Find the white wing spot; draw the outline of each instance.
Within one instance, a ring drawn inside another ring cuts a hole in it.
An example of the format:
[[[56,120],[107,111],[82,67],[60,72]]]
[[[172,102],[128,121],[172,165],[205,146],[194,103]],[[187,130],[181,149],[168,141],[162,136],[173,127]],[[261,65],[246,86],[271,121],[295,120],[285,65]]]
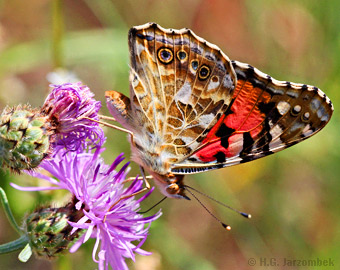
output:
[[[271,134],[272,138],[276,138],[278,135],[282,134],[283,130],[282,129],[279,125],[275,125],[270,131],[270,136]],[[272,146],[270,145],[269,145],[270,147]]]
[[[303,130],[303,134],[306,138],[307,137],[313,134],[313,130],[310,129],[311,127],[309,123],[308,126],[307,124]]]
[[[176,95],[175,99],[177,102],[177,100],[185,104],[188,104],[190,100],[192,90],[191,85],[190,83],[186,82],[179,90]]]
[[[199,125],[205,127],[206,127],[212,122],[215,117],[215,115],[213,114],[204,114],[200,116],[199,121]]]
[[[322,121],[327,121],[329,120],[329,116],[324,107],[322,106],[318,109],[317,114],[317,115],[321,120]]]
[[[223,82],[223,86],[228,89],[230,89],[234,87],[233,82],[229,74],[228,74],[224,77]]]
[[[320,106],[321,103],[319,99],[315,98],[310,102],[310,106],[313,112],[317,110]]]
[[[286,114],[289,110],[290,108],[290,104],[288,102],[284,101],[280,101],[277,106],[277,108],[280,114],[282,115]]]
[[[213,76],[212,79],[211,79],[207,89],[207,91],[214,89],[215,89],[219,86],[220,82],[219,81],[219,77],[217,76]]]
[[[299,105],[295,105],[294,107],[294,111],[295,113],[299,113],[301,110],[301,106]]]

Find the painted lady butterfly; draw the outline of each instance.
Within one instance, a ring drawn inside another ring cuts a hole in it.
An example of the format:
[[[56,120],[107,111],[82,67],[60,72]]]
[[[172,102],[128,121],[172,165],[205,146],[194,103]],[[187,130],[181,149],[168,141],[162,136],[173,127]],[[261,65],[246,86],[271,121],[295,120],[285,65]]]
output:
[[[165,29],[154,23],[148,23],[141,26],[133,27],[129,33],[129,44],[131,61],[130,78],[130,98],[114,91],[107,91],[106,95],[108,108],[117,121],[131,134],[132,159],[150,173],[160,187],[162,193],[169,197],[186,198],[183,178],[185,174],[191,174],[225,167],[258,159],[284,149],[306,139],[321,130],[331,118],[333,107],[328,97],[318,87],[284,81],[279,81],[251,66],[237,61],[232,61],[216,46],[197,36],[189,29],[176,30]]]

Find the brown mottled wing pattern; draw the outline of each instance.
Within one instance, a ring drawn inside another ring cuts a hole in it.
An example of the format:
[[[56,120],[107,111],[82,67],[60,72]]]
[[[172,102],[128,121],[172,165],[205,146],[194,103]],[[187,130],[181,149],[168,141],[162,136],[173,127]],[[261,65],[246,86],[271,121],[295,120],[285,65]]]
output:
[[[153,23],[131,28],[129,35],[129,42],[131,58],[131,73],[130,77],[131,85],[130,93],[131,101],[131,109],[133,113],[143,125],[140,132],[147,135],[150,144],[161,144],[160,154],[166,157],[170,163],[181,161],[193,153],[219,118],[227,109],[231,101],[236,83],[236,77],[230,61],[227,56],[223,54],[219,48],[198,37],[191,31],[187,29],[178,30],[164,29]]]
[[[231,105],[220,118],[218,122],[209,132],[195,152],[187,159],[171,167],[171,172],[179,174],[187,174],[229,166],[263,157],[289,147],[311,136],[321,130],[330,120],[333,110],[333,105],[327,96],[319,89],[313,86],[283,81],[278,81],[247,64],[236,61],[232,61],[237,77],[237,84]]]

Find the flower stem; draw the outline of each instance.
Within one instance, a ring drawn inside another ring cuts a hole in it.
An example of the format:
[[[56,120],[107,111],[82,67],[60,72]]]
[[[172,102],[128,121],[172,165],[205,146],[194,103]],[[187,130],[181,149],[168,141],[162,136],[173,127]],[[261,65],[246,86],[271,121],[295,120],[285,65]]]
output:
[[[1,187],[0,189],[0,196],[1,202],[4,208],[5,212],[6,215],[10,223],[15,230],[20,234],[22,234],[22,232],[19,227],[17,223],[16,222],[9,205],[7,197],[5,192]]]
[[[8,253],[24,248],[28,243],[28,239],[26,235],[22,235],[21,237],[16,240],[9,242],[5,244],[0,245],[0,254]]]
[[[52,36],[53,34],[52,41],[52,52],[53,62],[54,68],[59,68],[63,67],[62,54],[62,39],[64,27],[63,21],[62,10],[62,0],[53,0],[52,7]]]

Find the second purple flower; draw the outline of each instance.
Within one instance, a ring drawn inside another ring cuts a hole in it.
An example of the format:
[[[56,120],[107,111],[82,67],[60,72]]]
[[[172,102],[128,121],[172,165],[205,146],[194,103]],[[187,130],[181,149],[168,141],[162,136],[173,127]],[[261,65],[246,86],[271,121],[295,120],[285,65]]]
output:
[[[71,234],[82,230],[83,235],[70,250],[72,252],[76,251],[82,243],[86,242],[90,238],[96,238],[96,243],[93,252],[93,260],[98,263],[100,270],[108,270],[110,265],[113,269],[128,269],[124,258],[135,260],[135,253],[146,255],[151,254],[140,248],[147,237],[150,224],[160,216],[161,212],[149,217],[145,217],[139,213],[140,203],[151,193],[153,189],[138,199],[133,195],[143,188],[143,180],[135,179],[129,182],[129,186],[125,187],[128,162],[117,171],[117,167],[124,158],[120,154],[110,166],[105,164],[100,156],[103,149],[97,149],[95,153],[86,152],[80,153],[61,150],[51,159],[43,161],[40,166],[49,173],[52,177],[47,176],[36,171],[28,172],[33,176],[49,181],[54,186],[41,188],[37,187],[25,188],[12,184],[15,188],[26,191],[38,191],[52,189],[68,189],[73,196],[72,204],[74,209],[71,213],[81,213],[78,219],[73,222],[68,222],[73,228]],[[47,254],[54,254],[53,250]]]

